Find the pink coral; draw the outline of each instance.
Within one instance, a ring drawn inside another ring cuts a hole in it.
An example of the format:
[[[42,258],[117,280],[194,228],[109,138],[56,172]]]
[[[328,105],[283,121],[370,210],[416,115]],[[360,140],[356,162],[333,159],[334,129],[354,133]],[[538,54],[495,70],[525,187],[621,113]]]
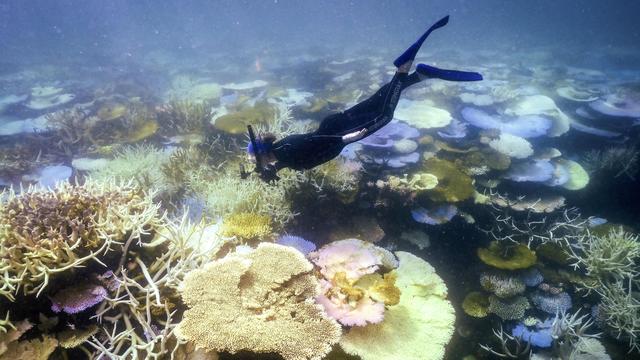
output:
[[[324,246],[320,249],[309,254],[309,258],[315,265],[319,267],[322,274],[326,279],[333,279],[337,272],[345,272],[347,280],[355,281],[364,275],[373,273],[378,270],[383,263],[381,257],[373,250],[374,246],[361,240],[353,239],[347,239],[333,242]]]
[[[355,239],[349,239],[333,242],[316,251],[309,254],[309,258],[319,269],[322,276],[320,280],[321,294],[316,297],[316,302],[322,305],[329,316],[348,326],[364,326],[368,324],[381,322],[384,318],[385,302],[376,297],[375,289],[379,289],[383,280],[382,275],[375,273],[385,269],[390,270],[397,266],[397,261],[391,253],[370,243]],[[390,288],[394,288],[393,280],[390,284]]]
[[[349,302],[346,296],[342,294],[334,294],[327,296],[333,287],[331,283],[325,280],[321,280],[321,286],[323,290],[322,294],[316,297],[316,302],[322,305],[325,311],[330,317],[335,319],[340,323],[347,326],[364,326],[370,323],[380,323],[384,318],[384,314],[385,308],[384,303],[373,301],[369,296],[364,296],[358,300]]]

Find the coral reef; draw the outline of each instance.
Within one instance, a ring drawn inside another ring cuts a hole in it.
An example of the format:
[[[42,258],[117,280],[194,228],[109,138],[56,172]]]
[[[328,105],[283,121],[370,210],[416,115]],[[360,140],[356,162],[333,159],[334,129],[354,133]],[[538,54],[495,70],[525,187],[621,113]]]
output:
[[[247,125],[251,125],[255,126],[259,124],[263,124],[271,122],[273,118],[278,116],[278,110],[272,105],[266,102],[260,102],[251,107],[247,106],[236,111],[215,118],[214,125],[216,129],[232,135],[238,135],[246,133],[247,129]]]
[[[523,138],[506,133],[501,133],[499,137],[489,141],[489,146],[496,151],[500,153],[516,159],[524,159],[534,154],[532,146],[528,141]]]
[[[316,245],[312,242],[305,239],[301,237],[292,235],[284,235],[279,237],[275,242],[280,245],[293,247],[294,248],[306,256],[312,251],[316,250]]]
[[[512,270],[524,269],[530,267],[535,264],[537,259],[534,251],[530,250],[526,245],[520,244],[506,244],[502,242],[492,241],[488,248],[479,248],[477,253],[482,262],[497,269]]]
[[[615,178],[625,175],[629,179],[634,180],[639,168],[640,154],[635,146],[624,145],[622,146],[611,147],[603,150],[590,150],[584,154],[582,162],[586,171],[592,176],[605,176],[612,173]]]
[[[244,350],[259,353],[277,352],[286,360],[319,359],[330,351],[331,347],[340,338],[341,328],[334,320],[327,318],[319,307],[310,301],[317,294],[318,284],[312,273],[313,267],[302,254],[291,248],[275,244],[261,243],[256,249],[244,254],[231,254],[222,259],[211,262],[202,269],[194,270],[187,275],[180,289],[181,297],[189,307],[178,327],[178,336],[207,350],[235,352]]]
[[[115,247],[122,247],[126,240],[136,238],[154,223],[159,207],[151,202],[152,193],[147,194],[131,184],[102,183],[94,181],[89,181],[81,186],[62,183],[53,190],[48,190],[32,187],[19,194],[11,190],[3,195],[4,199],[0,205],[0,245],[1,268],[6,269],[0,277],[2,285],[0,294],[10,299],[21,289],[26,294],[39,294],[45,289],[51,278],[60,273],[83,266],[89,262],[96,261],[99,254],[103,254]]]
[[[506,298],[521,294],[525,291],[525,284],[520,278],[511,274],[503,272],[491,271],[493,272],[485,272],[480,275],[480,285],[487,291],[494,294],[499,297]]]
[[[162,170],[169,158],[169,154],[163,150],[149,145],[137,145],[126,147],[116,153],[115,157],[104,166],[89,172],[90,177],[99,181],[107,181],[111,180],[122,181],[128,181],[133,178],[137,185],[144,189],[157,191],[161,193],[168,191],[168,185],[164,174]]]
[[[268,184],[257,178],[253,177],[245,179],[240,178],[235,167],[231,169],[221,168],[216,177],[211,178],[208,172],[191,172],[187,184],[190,190],[203,200],[204,204],[203,212],[205,216],[214,219],[222,218],[231,214],[244,212],[270,216],[273,222],[274,230],[278,230],[295,217],[289,198],[290,193],[301,181],[294,172],[281,174],[281,180],[274,185]]]
[[[488,312],[496,315],[504,320],[518,320],[523,318],[526,310],[530,308],[530,304],[526,297],[518,296],[508,299],[503,299],[491,294],[489,298]]]
[[[458,214],[458,210],[456,206],[452,204],[442,204],[426,209],[421,207],[413,209],[411,212],[412,218],[417,222],[425,224],[434,225],[438,225],[446,223],[450,221],[454,216]]]
[[[454,328],[455,316],[453,308],[446,298],[447,294],[447,287],[431,266],[423,260],[409,253],[403,252],[396,252],[399,262],[396,284],[400,290],[401,294],[398,304],[390,306],[385,313],[385,318],[381,323],[368,325],[363,327],[353,327],[344,335],[340,342],[341,347],[349,354],[357,355],[363,360],[371,360],[399,358],[408,360],[443,359],[444,355],[444,348],[453,334]]]
[[[424,162],[424,170],[433,175],[438,179],[438,183],[436,187],[428,191],[426,194],[431,200],[438,202],[456,202],[465,200],[474,196],[475,190],[472,179],[458,168],[454,163],[448,161],[435,158],[431,158]]]
[[[640,352],[640,299],[634,289],[621,282],[614,282],[616,283],[607,284],[600,289],[601,297],[601,301],[597,308],[600,327],[613,337],[628,344],[630,351]]]
[[[640,258],[640,242],[637,235],[627,232],[621,227],[613,227],[609,232],[604,235],[598,235],[589,231],[575,242],[571,244],[569,258],[574,268],[579,268],[584,270],[587,276],[591,277],[597,280],[599,284],[613,283],[624,280],[637,278],[640,274],[638,268],[638,261]]]
[[[482,318],[486,317],[489,313],[488,309],[489,307],[489,298],[484,294],[480,292],[475,291],[467,294],[463,300],[462,307],[465,313],[470,316],[477,318]]]
[[[202,132],[212,117],[212,111],[210,106],[205,103],[199,102],[194,102],[187,100],[173,100],[159,110],[158,116],[158,120],[162,125],[162,132],[170,135],[180,134],[184,134]]]
[[[543,322],[538,322],[532,326],[528,326],[523,323],[518,323],[512,330],[512,335],[515,337],[520,338],[533,346],[540,348],[547,348],[551,347],[553,340],[552,331],[553,319],[548,319]]]
[[[251,213],[239,212],[241,213],[234,213],[224,218],[220,231],[221,235],[225,237],[234,237],[243,242],[254,240],[264,240],[272,236],[271,218],[266,215]]]
[[[397,261],[393,255],[384,249],[357,239],[347,239],[333,242],[308,255],[309,259],[318,267],[322,277],[320,281],[321,287],[321,292],[316,299],[324,308],[327,313],[344,325],[351,326],[364,326],[370,323],[380,323],[383,319],[386,305],[396,305],[400,294],[398,289],[395,285],[396,274],[388,271],[397,267]],[[375,272],[387,270],[383,277]]]
[[[554,293],[538,290],[530,295],[530,298],[535,307],[540,310],[550,314],[555,314],[559,312],[565,312],[569,310],[572,306],[572,301],[570,295],[565,292]]]

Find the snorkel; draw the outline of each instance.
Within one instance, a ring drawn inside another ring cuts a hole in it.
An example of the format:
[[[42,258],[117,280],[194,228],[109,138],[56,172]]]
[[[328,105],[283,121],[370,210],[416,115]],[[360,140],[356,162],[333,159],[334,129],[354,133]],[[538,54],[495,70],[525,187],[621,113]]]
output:
[[[279,180],[279,178],[271,168],[264,161],[264,157],[269,150],[267,144],[257,140],[255,133],[251,125],[247,125],[250,142],[247,151],[254,156],[256,164],[253,172],[258,173],[260,178],[268,182],[275,180]],[[240,175],[242,179],[246,179],[251,174],[245,170],[244,165],[240,164]]]

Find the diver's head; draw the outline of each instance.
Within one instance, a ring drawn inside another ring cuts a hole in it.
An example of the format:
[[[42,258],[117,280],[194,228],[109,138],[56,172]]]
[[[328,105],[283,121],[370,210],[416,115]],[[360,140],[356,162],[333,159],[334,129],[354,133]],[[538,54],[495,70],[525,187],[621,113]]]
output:
[[[256,151],[264,157],[272,157],[272,148],[273,144],[276,139],[275,135],[268,133],[261,135],[256,138],[256,150],[250,141],[247,147],[247,152],[250,156],[255,157]]]

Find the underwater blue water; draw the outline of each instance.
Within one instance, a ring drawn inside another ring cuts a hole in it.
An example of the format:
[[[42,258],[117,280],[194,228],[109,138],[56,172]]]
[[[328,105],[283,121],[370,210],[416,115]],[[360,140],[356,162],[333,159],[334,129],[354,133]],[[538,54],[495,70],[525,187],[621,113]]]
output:
[[[446,285],[451,320],[435,333],[448,334],[433,354],[428,344],[417,346],[415,359],[493,359],[508,350],[525,359],[530,349],[541,359],[631,359],[640,357],[640,213],[640,2],[635,0],[604,1],[404,0],[392,1],[176,0],[0,0],[0,168],[1,206],[0,261],[21,261],[30,257],[11,246],[40,246],[25,233],[52,240],[57,230],[66,241],[78,240],[77,223],[68,219],[54,226],[46,220],[72,210],[55,202],[22,202],[21,211],[33,205],[33,214],[57,214],[21,223],[26,232],[13,231],[21,217],[7,206],[30,185],[53,189],[58,181],[82,184],[89,179],[129,181],[147,191],[165,217],[157,222],[191,220],[210,242],[199,249],[219,260],[230,253],[251,257],[258,239],[298,249],[322,287],[323,295],[306,299],[322,304],[343,333],[378,320],[395,305],[379,287],[397,265],[393,251],[407,251],[428,262]],[[112,322],[86,339],[83,350],[54,347],[52,358],[116,358],[133,345],[125,341],[107,351],[99,347],[119,343],[108,336],[111,330],[125,331],[118,315],[137,320],[133,333],[148,342],[175,339],[173,329],[192,305],[180,298],[185,273],[203,269],[205,261],[190,252],[151,267],[170,248],[145,249],[141,235],[138,245],[103,254],[105,259],[52,275],[52,285],[40,294],[26,293],[30,280],[20,279],[0,291],[0,316],[33,323],[11,342],[58,337],[63,330],[99,326],[93,315],[102,310]],[[450,24],[429,36],[415,63],[482,73],[483,81],[454,83],[430,78],[403,91],[393,122],[374,135],[349,146],[320,172],[282,170],[279,184],[264,185],[254,173],[243,183],[238,169],[254,170],[247,153],[246,125],[254,125],[261,136],[271,131],[277,138],[315,128],[323,119],[365,100],[394,76],[393,62],[426,28],[447,14]],[[112,275],[125,284],[127,270],[143,283],[150,276],[142,271],[145,263],[151,270],[180,268],[157,290],[146,281],[146,294],[113,306],[117,287],[105,279]],[[231,347],[219,349],[221,359],[278,359],[278,349],[236,354]],[[167,321],[164,307],[149,307],[147,322],[133,316],[142,297],[151,304],[156,296],[177,316]],[[357,359],[344,337],[327,359]],[[82,303],[75,291],[92,299],[80,314],[61,311],[63,301]],[[259,229],[259,216],[229,226],[234,215],[266,216],[268,224]],[[384,337],[380,351],[403,347],[402,342]],[[581,341],[596,337],[607,351],[589,349]],[[469,311],[469,293],[480,293],[476,311]],[[374,245],[358,245],[334,242],[353,237]],[[165,233],[148,224],[150,237]],[[412,358],[398,351],[388,359]],[[94,207],[74,216],[88,218]],[[362,360],[378,359],[362,350]],[[332,260],[345,269],[331,269]],[[151,356],[140,350],[138,358]]]

